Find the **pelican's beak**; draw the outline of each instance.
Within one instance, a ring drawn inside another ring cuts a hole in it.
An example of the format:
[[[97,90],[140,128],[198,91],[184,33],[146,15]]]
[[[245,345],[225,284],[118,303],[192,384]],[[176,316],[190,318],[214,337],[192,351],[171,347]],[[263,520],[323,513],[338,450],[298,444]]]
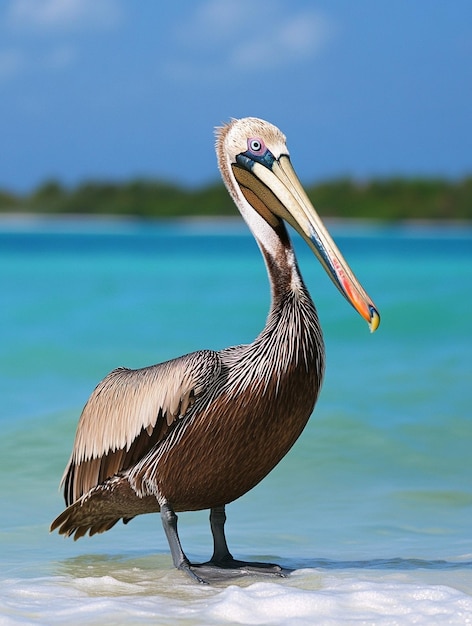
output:
[[[301,235],[316,255],[332,280],[342,294],[368,323],[372,333],[379,327],[380,317],[377,309],[355,276],[332,239],[304,190],[292,166],[288,155],[283,155],[269,163],[252,162],[250,170],[233,163],[233,172],[240,185],[245,196],[269,223],[275,222],[274,216],[284,219]]]

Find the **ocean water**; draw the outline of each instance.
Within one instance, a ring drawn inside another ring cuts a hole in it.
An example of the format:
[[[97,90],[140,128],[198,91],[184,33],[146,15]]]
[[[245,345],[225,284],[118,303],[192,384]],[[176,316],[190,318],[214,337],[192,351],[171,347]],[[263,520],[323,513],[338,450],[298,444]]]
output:
[[[143,516],[100,536],[73,541],[48,532],[50,522],[64,507],[58,484],[70,453],[79,412],[97,382],[116,366],[141,367],[200,348],[219,348],[252,340],[263,326],[269,305],[269,287],[260,254],[246,227],[239,222],[148,223],[116,220],[31,220],[3,220],[0,225],[0,496],[0,624],[183,624],[289,624],[297,626],[316,624],[472,624],[472,231],[471,227],[431,226],[331,225],[335,239],[381,312],[382,324],[375,335],[340,296],[303,242],[294,238],[301,269],[318,308],[327,347],[327,374],[319,402],[301,439],[271,475],[247,495],[227,507],[229,546],[236,558],[275,561],[296,571],[285,579],[249,577],[203,586],[195,585],[174,569],[158,515]],[[184,549],[192,560],[206,560],[212,551],[207,512],[180,514],[179,528]]]

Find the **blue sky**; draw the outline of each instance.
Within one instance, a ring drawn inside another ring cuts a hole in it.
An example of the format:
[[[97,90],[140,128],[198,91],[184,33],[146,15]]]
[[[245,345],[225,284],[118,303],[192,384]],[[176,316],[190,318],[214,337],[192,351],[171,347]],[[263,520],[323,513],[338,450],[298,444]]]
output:
[[[123,180],[140,176],[160,178],[197,186],[218,179],[213,146],[213,127],[230,118],[251,115],[264,118],[278,125],[288,137],[288,144],[296,170],[305,183],[342,176],[364,179],[394,175],[459,177],[472,172],[472,2],[468,0],[330,0],[310,1],[214,0],[162,2],[147,0],[4,0],[0,5],[0,187],[24,192],[51,178],[71,186],[89,179]]]

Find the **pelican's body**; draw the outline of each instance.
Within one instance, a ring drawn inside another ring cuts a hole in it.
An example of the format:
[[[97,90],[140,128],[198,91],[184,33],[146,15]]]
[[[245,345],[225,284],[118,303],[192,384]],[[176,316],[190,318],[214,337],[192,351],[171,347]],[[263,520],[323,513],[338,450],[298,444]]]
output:
[[[300,274],[283,219],[296,228],[314,250],[338,288],[375,330],[379,321],[378,313],[326,232],[291,168],[284,136],[276,127],[252,117],[233,121],[218,132],[217,159],[224,182],[253,233],[265,259],[272,291],[271,309],[265,327],[253,343],[217,351],[204,350],[140,370],[115,369],[98,385],[81,414],[72,455],[63,477],[67,508],[53,523],[52,527],[75,538],[109,529],[120,519],[126,521],[141,513],[160,511],[175,565],[201,581],[180,547],[175,511],[210,509],[215,551],[209,564],[218,567],[248,567],[230,556],[224,535],[224,506],[247,492],[265,477],[285,455],[302,432],[312,412],[321,386],[324,368],[324,346],[316,310]],[[269,566],[269,571],[278,572],[277,566]]]

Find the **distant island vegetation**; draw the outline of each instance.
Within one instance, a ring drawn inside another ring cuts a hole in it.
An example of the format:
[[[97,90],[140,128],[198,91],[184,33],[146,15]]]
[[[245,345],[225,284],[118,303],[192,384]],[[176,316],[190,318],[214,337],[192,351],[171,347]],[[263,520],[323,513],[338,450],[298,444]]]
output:
[[[0,190],[0,214],[38,213],[53,215],[75,214],[98,215],[135,216],[146,218],[164,218],[198,216],[234,216],[238,212],[221,182],[194,189],[156,180],[141,179],[119,183],[90,181],[69,189],[56,181],[46,182],[30,193],[22,195]],[[422,178],[406,179],[402,178],[380,179],[362,183],[349,179],[341,179],[319,183],[306,187],[307,193],[320,214],[327,217],[351,219],[358,218],[388,220],[392,221],[409,219],[422,220],[472,220],[472,175],[456,181]]]

